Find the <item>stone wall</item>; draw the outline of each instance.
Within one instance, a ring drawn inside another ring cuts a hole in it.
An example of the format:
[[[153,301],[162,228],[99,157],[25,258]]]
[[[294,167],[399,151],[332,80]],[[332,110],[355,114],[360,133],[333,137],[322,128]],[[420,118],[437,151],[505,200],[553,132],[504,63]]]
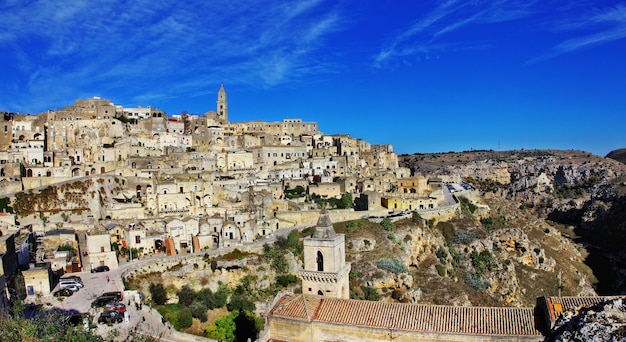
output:
[[[268,319],[269,333],[263,336],[264,340],[259,339],[259,341],[280,340],[297,342],[298,341],[342,341],[346,342],[379,341],[415,342],[428,341],[463,342],[463,341],[484,342],[543,341],[543,336],[503,336],[448,334],[420,333],[408,331],[389,329],[380,329],[336,324],[283,319],[274,317]]]
[[[276,213],[276,218],[280,220],[280,228],[287,228],[296,225],[310,225],[312,226],[316,224],[320,213],[317,209],[312,211],[281,211]],[[341,222],[360,219],[364,216],[372,216],[385,215],[389,212],[387,209],[363,211],[355,211],[351,209],[345,210],[330,210],[328,213],[333,223]]]

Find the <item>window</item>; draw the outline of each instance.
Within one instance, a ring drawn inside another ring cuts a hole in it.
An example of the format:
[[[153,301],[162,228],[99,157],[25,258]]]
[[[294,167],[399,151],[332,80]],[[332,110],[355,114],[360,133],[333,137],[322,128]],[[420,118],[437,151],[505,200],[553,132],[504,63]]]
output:
[[[324,271],[323,262],[323,255],[320,250],[319,252],[318,250],[317,255],[316,261],[317,263],[317,270],[322,272]]]
[[[141,238],[138,234],[136,237],[135,235],[135,243],[139,244],[140,242],[141,244]]]

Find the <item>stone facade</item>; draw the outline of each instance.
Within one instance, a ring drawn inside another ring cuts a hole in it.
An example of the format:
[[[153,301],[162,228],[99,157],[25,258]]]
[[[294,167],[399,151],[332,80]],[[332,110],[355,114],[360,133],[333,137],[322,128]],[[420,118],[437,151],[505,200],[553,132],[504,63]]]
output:
[[[336,234],[333,228],[331,220],[327,213],[323,212],[320,216],[316,227],[316,231],[311,237],[303,239],[304,247],[304,269],[299,273],[302,280],[302,292],[305,294],[310,294],[336,298],[349,298],[349,273],[351,268],[350,264],[345,262],[345,236],[342,234]]]

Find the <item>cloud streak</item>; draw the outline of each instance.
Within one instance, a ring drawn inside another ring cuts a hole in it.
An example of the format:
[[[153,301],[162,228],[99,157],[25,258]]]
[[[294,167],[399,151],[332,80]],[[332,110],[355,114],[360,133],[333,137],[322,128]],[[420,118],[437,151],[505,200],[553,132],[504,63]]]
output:
[[[555,45],[550,52],[528,60],[528,64],[532,64],[578,50],[626,38],[626,6],[620,4],[616,6],[584,12],[588,15],[580,16],[557,25],[554,29],[560,31],[570,31],[575,32],[573,37],[564,40]]]
[[[391,39],[391,41],[381,48],[379,52],[374,58],[374,67],[383,67],[390,63],[408,56],[414,56],[440,50],[447,45],[459,46],[459,42],[445,40],[445,36],[469,25],[482,25],[515,20],[528,16],[534,12],[533,6],[536,1],[528,1],[521,3],[513,1],[494,0],[470,2],[454,0],[450,0],[437,5],[415,20],[411,25]],[[477,44],[469,41],[466,48],[471,49]]]
[[[259,84],[263,87],[271,87],[296,81],[308,74],[308,70],[320,71],[321,61],[315,56],[327,37],[341,28],[342,14],[336,5],[325,0],[287,1],[275,6],[262,1],[249,2],[244,6],[227,1],[214,1],[184,5],[168,1],[138,0],[130,2],[119,0],[107,0],[96,8],[87,0],[64,1],[40,0],[24,4],[19,1],[8,2],[0,7],[3,20],[0,24],[0,48],[14,50],[12,74],[6,76],[13,79],[28,79],[28,83],[18,82],[13,85],[18,92],[11,101],[0,96],[0,105],[15,110],[28,110],[45,89],[47,94],[58,92],[57,96],[62,100],[75,98],[77,94],[103,93],[124,87],[132,88],[138,94],[133,98],[146,99],[162,96],[186,97],[191,92],[203,92],[209,78],[214,83],[226,79],[246,84]],[[155,86],[167,88],[168,94],[154,90]],[[324,71],[333,72],[331,66]],[[56,88],[54,84],[66,84]]]

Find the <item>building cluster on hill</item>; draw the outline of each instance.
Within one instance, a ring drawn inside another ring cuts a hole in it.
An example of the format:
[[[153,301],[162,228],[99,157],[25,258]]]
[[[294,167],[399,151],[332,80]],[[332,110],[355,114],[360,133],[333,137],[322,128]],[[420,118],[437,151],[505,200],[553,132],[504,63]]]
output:
[[[127,108],[98,97],[76,100],[73,105],[35,115],[4,113],[0,118],[0,197],[4,198],[4,218],[1,222],[3,240],[11,244],[6,236],[25,237],[14,239],[19,244],[7,250],[24,250],[27,256],[19,263],[4,259],[0,284],[5,303],[15,291],[17,269],[22,268],[27,295],[46,294],[54,287],[53,274],[90,269],[103,265],[117,267],[118,259],[162,253],[172,255],[251,243],[281,228],[315,223],[319,216],[319,204],[343,210],[332,210],[333,221],[417,210],[425,216],[451,213],[438,181],[433,182],[398,165],[398,158],[391,145],[374,145],[346,134],[323,134],[316,123],[286,118],[280,122],[251,121],[230,122],[226,90],[221,85],[217,95],[216,110],[200,115],[171,115],[152,107]]]

